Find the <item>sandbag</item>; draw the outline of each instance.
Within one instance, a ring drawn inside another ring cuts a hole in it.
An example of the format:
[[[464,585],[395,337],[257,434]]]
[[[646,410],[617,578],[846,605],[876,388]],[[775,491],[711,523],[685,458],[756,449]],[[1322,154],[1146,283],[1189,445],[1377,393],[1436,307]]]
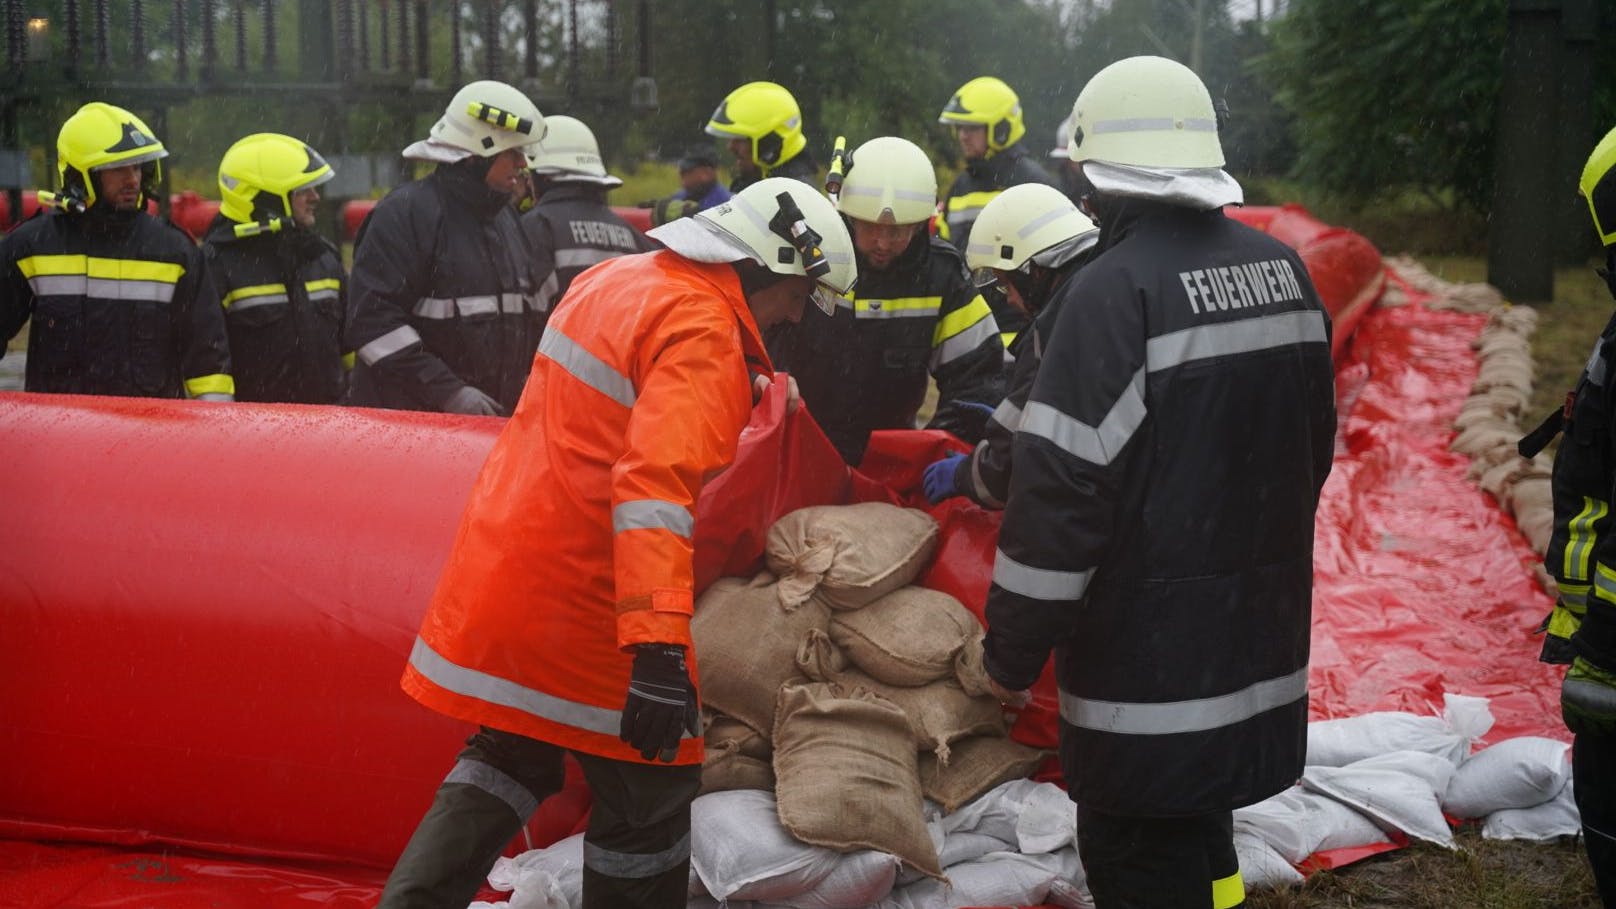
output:
[[[1468,756],[1472,741],[1485,734],[1493,721],[1485,698],[1448,694],[1443,717],[1423,716],[1400,712],[1372,712],[1350,717],[1308,723],[1306,765],[1340,767],[1362,760],[1395,751],[1411,750],[1441,755],[1456,766]]]
[[[1369,817],[1387,831],[1398,830],[1410,836],[1456,849],[1451,829],[1442,813],[1438,797],[1446,790],[1454,769],[1444,756],[1414,751],[1399,751],[1370,758],[1342,767],[1310,766],[1304,769],[1302,786],[1348,805]]]
[[[584,835],[580,832],[546,848],[530,850],[514,857],[499,857],[487,877],[489,886],[496,891],[512,893],[507,903],[473,903],[469,909],[516,907],[523,909],[568,909],[582,904]]]
[[[949,812],[953,812],[1001,785],[1024,778],[1035,772],[1048,756],[1049,752],[1027,746],[1001,735],[977,735],[953,743],[947,764],[942,763],[934,753],[927,752],[920,755],[918,769],[923,795]]]
[[[1482,835],[1484,839],[1511,840],[1522,840],[1535,843],[1550,843],[1562,837],[1579,835],[1581,831],[1580,814],[1574,799],[1574,783],[1568,783],[1555,797],[1541,804],[1526,808],[1500,810],[1488,816],[1483,824]]]
[[[747,789],[773,791],[775,784],[772,763],[769,759],[761,759],[744,754],[733,748],[714,749],[710,747],[705,750],[698,796],[716,792]]]
[[[1255,804],[1233,811],[1233,829],[1257,835],[1290,864],[1299,864],[1314,853],[1334,849],[1390,842],[1390,838],[1372,819],[1346,804],[1322,794],[1294,787]]]
[[[1270,889],[1300,884],[1304,877],[1260,837],[1250,832],[1236,831],[1233,840],[1242,880],[1247,890]]]
[[[913,582],[932,557],[938,542],[938,525],[925,512],[878,502],[869,502],[844,506],[819,506],[800,509],[781,518],[770,530],[766,542],[766,559],[770,570],[780,577],[779,597],[784,605],[791,607],[815,595],[833,609],[858,609],[895,590]]]
[[[1044,901],[1054,880],[1082,879],[1082,868],[1075,849],[1069,848],[1055,853],[1028,855],[1011,852],[992,853],[975,860],[950,866],[947,880],[923,880],[895,889],[891,895],[877,904],[878,909],[957,909],[961,907],[1024,906],[1040,904]]]
[[[766,736],[743,722],[720,713],[713,715],[705,731],[705,744],[707,749],[725,749],[737,751],[747,756],[768,761],[772,754],[772,749]]]
[[[767,736],[773,728],[777,692],[781,684],[796,675],[795,660],[799,646],[810,630],[824,631],[829,621],[829,611],[821,602],[803,601],[787,609],[780,601],[772,577],[762,574],[750,582],[734,578],[720,578],[697,600],[691,625],[704,704],[743,722]]]
[[[809,682],[784,686],[780,691],[773,741],[778,809],[781,823],[798,840],[844,852],[873,848],[898,856],[907,865],[932,876],[942,876],[937,853],[925,823],[913,741],[908,721],[898,706],[869,692],[852,693],[830,683]]]
[[[1566,743],[1542,737],[1524,736],[1502,741],[1474,755],[1457,769],[1442,799],[1443,809],[1457,818],[1480,818],[1502,810],[1528,808],[1552,799],[1565,785],[1571,775],[1569,747]]]
[[[854,665],[878,681],[897,686],[918,686],[954,675],[956,658],[966,643],[984,633],[974,615],[949,594],[911,585],[894,591],[857,610],[833,614],[828,634]]]
[[[928,752],[943,765],[950,763],[952,742],[972,736],[1007,735],[1007,724],[1002,706],[993,696],[971,696],[955,681],[946,679],[916,687],[909,687],[884,684],[856,669],[849,667],[827,679],[850,691],[865,690],[897,705],[909,723],[913,738],[913,748]]]

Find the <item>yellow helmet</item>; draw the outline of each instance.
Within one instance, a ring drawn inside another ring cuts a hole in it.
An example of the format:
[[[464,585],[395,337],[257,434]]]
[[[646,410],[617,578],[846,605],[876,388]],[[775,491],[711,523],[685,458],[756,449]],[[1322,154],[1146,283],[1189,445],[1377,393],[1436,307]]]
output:
[[[743,138],[751,141],[751,160],[766,172],[794,158],[806,145],[799,106],[788,90],[773,82],[757,81],[742,85],[730,93],[714,112],[704,128],[706,133],[727,139]]]
[[[954,94],[939,116],[939,123],[951,125],[980,125],[987,128],[989,154],[1006,149],[1020,140],[1025,133],[1022,111],[1018,96],[1006,83],[996,77],[984,76],[969,81]]]
[[[143,164],[141,206],[155,194],[161,175],[159,160],[167,155],[166,149],[144,122],[128,111],[102,102],[91,102],[84,105],[63,124],[58,139],[58,169],[62,194],[81,199],[86,207],[95,204],[97,192],[91,173],[103,169]]]
[[[845,216],[863,221],[892,224],[912,224],[927,220],[934,213],[937,202],[937,185],[935,172],[927,155],[912,142],[898,137],[886,136],[869,140],[853,152],[837,200],[837,208]]]
[[[219,213],[236,222],[272,221],[291,215],[291,193],[328,182],[334,175],[332,168],[313,148],[290,136],[273,133],[257,133],[240,139],[227,150],[220,163],[218,177],[222,201]]]
[[[1588,202],[1593,223],[1602,245],[1609,246],[1616,245],[1616,129],[1611,129],[1596,146],[1585,165],[1579,183],[1579,192]]]

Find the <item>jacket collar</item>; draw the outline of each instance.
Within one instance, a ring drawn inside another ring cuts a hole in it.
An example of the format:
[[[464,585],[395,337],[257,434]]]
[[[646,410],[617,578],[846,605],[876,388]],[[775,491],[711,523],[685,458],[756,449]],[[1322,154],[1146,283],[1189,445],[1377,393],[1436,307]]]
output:
[[[426,179],[435,181],[452,202],[458,203],[470,210],[481,220],[489,220],[497,216],[501,210],[509,206],[511,198],[508,194],[492,189],[484,182],[478,164],[483,163],[477,159],[468,160],[440,166]]]

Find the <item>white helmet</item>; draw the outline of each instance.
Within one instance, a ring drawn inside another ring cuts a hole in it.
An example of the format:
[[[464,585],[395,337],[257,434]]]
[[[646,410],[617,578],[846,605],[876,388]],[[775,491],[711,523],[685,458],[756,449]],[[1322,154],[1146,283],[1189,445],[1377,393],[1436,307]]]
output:
[[[1048,153],[1049,158],[1059,160],[1069,160],[1070,156],[1068,148],[1070,141],[1071,126],[1069,118],[1061,122],[1057,128],[1055,135],[1054,145]]]
[[[538,144],[545,135],[545,119],[535,104],[519,90],[503,82],[483,80],[470,83],[459,90],[450,101],[444,113],[431,129],[431,141],[456,148],[480,157],[491,157],[513,148],[525,148]]]
[[[927,220],[935,211],[937,203],[937,180],[931,161],[917,145],[903,138],[888,136],[869,140],[853,152],[836,203],[838,210],[845,216],[863,221],[890,224],[912,224]]]
[[[1188,66],[1157,56],[1135,56],[1110,64],[1090,79],[1077,98],[1072,111],[1069,156],[1072,161],[1094,161],[1148,168],[1221,168],[1225,161],[1218,136],[1217,116],[1210,94],[1199,77]]]
[[[553,115],[545,118],[546,133],[540,145],[529,147],[527,156],[530,169],[536,174],[567,182],[583,182],[613,187],[621,185],[622,181],[606,173],[595,137],[587,125],[575,118],[563,115]]]
[[[1053,187],[1037,183],[1026,183],[1007,188],[988,203],[981,211],[972,229],[966,251],[967,265],[975,271],[997,270],[1014,272],[1023,269],[1028,263],[1049,268],[1058,268],[1098,242],[1099,230],[1089,218],[1082,214],[1066,195]],[[989,278],[983,273],[978,282]]]
[[[837,298],[851,292],[857,274],[852,241],[846,226],[830,201],[806,184],[790,178],[765,178],[746,187],[726,202],[687,218],[679,218],[647,233],[684,258],[705,262],[754,261],[775,274],[812,277],[816,280],[815,303],[828,314],[834,313]]]

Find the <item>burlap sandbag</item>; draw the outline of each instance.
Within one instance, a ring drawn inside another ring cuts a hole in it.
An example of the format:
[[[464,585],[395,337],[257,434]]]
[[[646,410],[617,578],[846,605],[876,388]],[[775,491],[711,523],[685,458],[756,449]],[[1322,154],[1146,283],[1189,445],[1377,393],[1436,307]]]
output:
[[[698,796],[713,792],[746,789],[773,791],[775,787],[775,779],[771,761],[747,755],[731,747],[715,749],[709,746],[705,751]]]
[[[800,841],[846,853],[870,848],[893,854],[910,866],[933,877],[942,877],[937,853],[925,822],[915,754],[906,720],[898,706],[867,692],[852,694],[829,683],[807,682],[781,688],[773,739],[777,805],[781,824]]]
[[[715,714],[705,732],[705,744],[707,749],[725,749],[737,751],[746,756],[766,761],[771,760],[772,748],[766,735],[757,731],[743,722],[722,714]]]
[[[720,578],[698,599],[691,625],[704,704],[768,735],[773,727],[777,691],[782,683],[798,674],[795,663],[798,648],[810,630],[824,631],[829,622],[829,609],[817,601],[804,602],[788,610],[781,605],[772,578],[765,573],[750,582],[734,578]]]
[[[843,506],[817,506],[796,510],[777,521],[767,534],[766,553],[768,568],[780,577],[779,595],[783,604],[791,607],[816,595],[833,609],[848,610],[859,608],[892,591],[911,583],[928,564],[938,544],[939,530],[934,520],[923,511],[874,502]]]
[[[1027,777],[1041,765],[1050,753],[1023,745],[1002,735],[971,736],[955,744],[950,762],[944,764],[931,754],[921,754],[919,761],[919,772],[924,796],[941,806],[947,814],[1009,780]]]
[[[954,679],[944,679],[921,686],[899,686],[887,685],[853,668],[849,668],[830,679],[847,691],[865,690],[896,704],[908,720],[913,738],[912,748],[927,751],[946,764],[950,759],[952,742],[974,735],[1005,734],[1007,726],[1002,706],[992,695],[971,696]]]
[[[907,586],[894,591],[857,610],[834,613],[827,633],[852,664],[880,682],[900,686],[919,686],[953,675],[957,656],[966,643],[982,634],[982,626],[975,616],[950,594],[921,587]]]

